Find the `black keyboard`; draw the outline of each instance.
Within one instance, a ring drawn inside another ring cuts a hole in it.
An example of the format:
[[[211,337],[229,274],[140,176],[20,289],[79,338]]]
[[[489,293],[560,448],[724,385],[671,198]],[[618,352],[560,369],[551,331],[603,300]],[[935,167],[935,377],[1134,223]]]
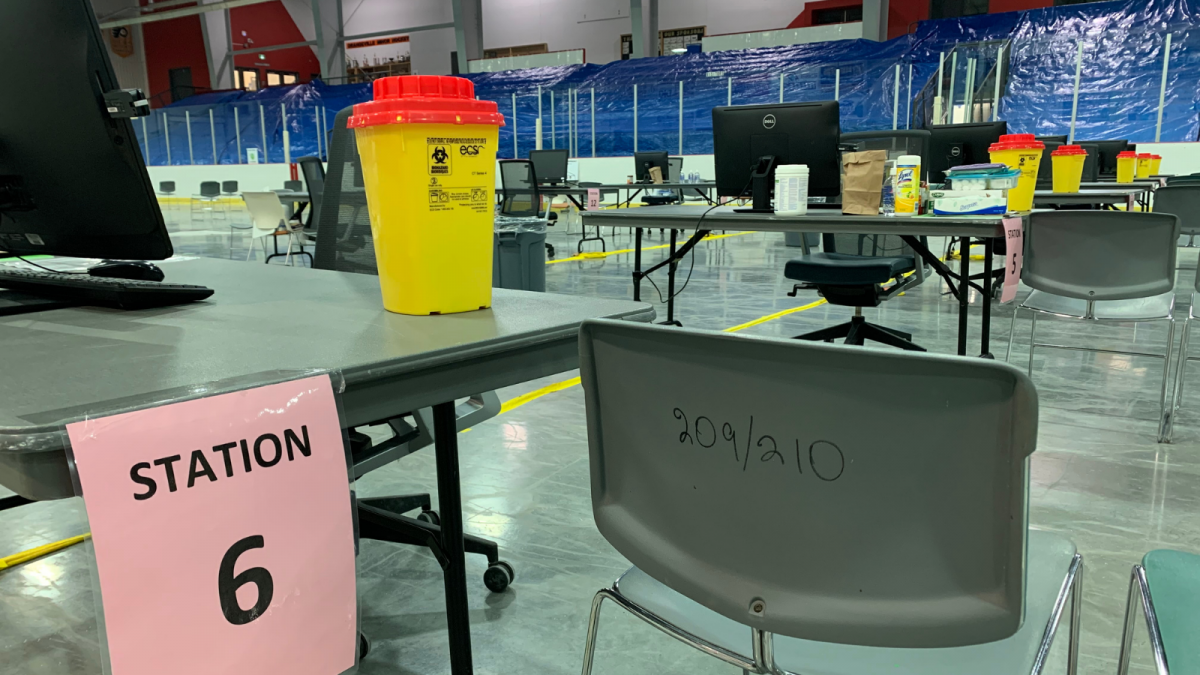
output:
[[[79,274],[20,269],[11,269],[0,266],[0,288],[60,300],[74,304],[101,306],[132,310],[175,305],[208,298],[214,291],[204,286],[176,284],[151,281],[96,277],[83,273]]]

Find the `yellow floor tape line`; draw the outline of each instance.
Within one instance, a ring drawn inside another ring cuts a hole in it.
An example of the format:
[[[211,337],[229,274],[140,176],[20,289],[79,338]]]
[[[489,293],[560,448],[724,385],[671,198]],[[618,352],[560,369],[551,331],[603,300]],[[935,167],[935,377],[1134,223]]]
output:
[[[636,250],[631,248],[604,252],[589,252],[563,259],[546,261],[547,265],[576,261],[592,259],[598,259],[620,254],[632,253]],[[718,235],[709,235],[703,238],[702,241],[707,241],[750,234],[754,234],[756,232],[738,232]],[[643,252],[653,250],[669,248],[671,244],[663,244],[641,248]]]
[[[84,534],[41,546],[8,556],[0,559],[0,570],[2,570],[25,563],[49,554],[82,542],[91,536],[89,532]]]

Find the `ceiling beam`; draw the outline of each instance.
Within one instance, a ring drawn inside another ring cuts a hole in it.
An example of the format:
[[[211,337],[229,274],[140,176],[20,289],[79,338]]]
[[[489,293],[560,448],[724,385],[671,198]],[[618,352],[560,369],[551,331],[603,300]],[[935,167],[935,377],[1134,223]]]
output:
[[[105,21],[98,25],[102,29],[148,23],[201,14],[212,11],[217,11],[267,2],[272,0],[222,0],[218,2],[157,12],[141,16]]]

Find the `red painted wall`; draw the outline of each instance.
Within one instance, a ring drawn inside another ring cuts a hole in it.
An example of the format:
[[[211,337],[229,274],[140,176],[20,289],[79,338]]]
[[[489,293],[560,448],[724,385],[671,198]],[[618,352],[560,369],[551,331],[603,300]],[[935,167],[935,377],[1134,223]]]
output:
[[[930,0],[889,0],[888,39],[894,38],[909,33],[911,28],[915,30],[915,23],[929,18]],[[817,9],[846,7],[864,4],[860,0],[819,0],[805,3],[803,10],[787,27],[794,28],[812,26],[812,12]],[[1053,5],[1053,0],[989,0],[990,13],[999,13],[1048,7]]]
[[[169,71],[174,68],[191,67],[193,86],[210,87],[210,78],[199,15],[142,24],[149,90],[147,94],[153,96],[170,89]],[[164,97],[164,103],[170,103],[169,95]]]
[[[234,41],[234,49],[250,48],[306,41],[281,1],[276,1],[239,7],[230,10]],[[235,55],[235,66],[240,67],[253,67],[259,70],[259,81],[265,85],[267,70],[299,73],[299,82],[308,82],[312,74],[319,74],[322,69],[311,47],[300,47],[292,49],[264,52],[265,60],[260,60],[256,54]],[[253,44],[244,44],[247,38],[253,39]]]

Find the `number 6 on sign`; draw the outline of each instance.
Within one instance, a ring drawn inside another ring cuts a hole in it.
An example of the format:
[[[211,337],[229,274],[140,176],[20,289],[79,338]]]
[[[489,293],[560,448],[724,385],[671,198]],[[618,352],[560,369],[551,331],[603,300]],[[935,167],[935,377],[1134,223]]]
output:
[[[238,672],[301,675],[339,675],[355,665],[357,638],[355,568],[349,474],[331,379],[320,376],[70,424],[67,428],[92,533],[112,675],[203,675]]]

